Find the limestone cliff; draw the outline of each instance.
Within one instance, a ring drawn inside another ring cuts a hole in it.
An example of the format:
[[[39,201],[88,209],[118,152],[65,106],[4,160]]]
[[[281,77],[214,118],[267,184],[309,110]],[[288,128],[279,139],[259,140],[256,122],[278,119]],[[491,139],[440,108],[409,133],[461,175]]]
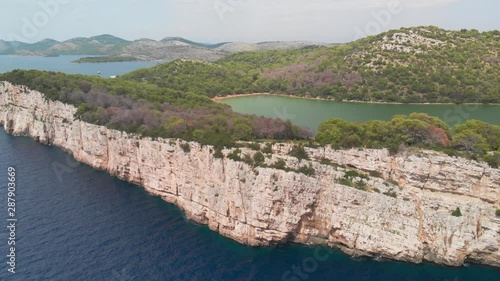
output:
[[[475,161],[447,156],[433,151],[409,151],[392,156],[385,150],[333,150],[329,148],[307,149],[311,160],[299,160],[288,155],[291,144],[273,144],[273,153],[266,158],[267,165],[283,158],[291,169],[310,164],[316,172],[313,176],[271,168],[249,166],[243,162],[213,157],[213,148],[190,142],[188,151],[181,148],[182,140],[168,139],[152,140],[76,120],[74,116],[76,109],[71,105],[45,100],[43,94],[0,81],[0,122],[8,133],[30,136],[40,142],[60,147],[82,162],[122,179],[142,186],[149,192],[179,206],[189,218],[241,243],[252,245],[268,245],[287,242],[328,245],[353,255],[364,255],[419,263],[425,261],[456,266],[469,262],[500,266],[500,218],[495,216],[495,210],[500,208],[500,170]],[[346,179],[345,175],[350,169],[366,176]],[[450,215],[458,206],[463,216],[457,217]],[[243,153],[254,154],[251,149],[242,149]],[[226,155],[232,151],[227,149],[222,151]]]

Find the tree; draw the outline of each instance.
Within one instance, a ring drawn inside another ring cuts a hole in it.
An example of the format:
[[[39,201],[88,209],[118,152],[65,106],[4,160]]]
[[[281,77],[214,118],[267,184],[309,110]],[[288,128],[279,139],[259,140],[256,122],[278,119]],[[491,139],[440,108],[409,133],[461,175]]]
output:
[[[305,160],[309,159],[308,153],[307,153],[302,145],[295,145],[290,152],[289,155],[295,157],[300,160],[306,159]]]
[[[251,140],[253,136],[253,130],[251,126],[246,124],[236,124],[234,128],[232,133],[232,137],[231,137],[233,141],[241,140],[246,141]]]

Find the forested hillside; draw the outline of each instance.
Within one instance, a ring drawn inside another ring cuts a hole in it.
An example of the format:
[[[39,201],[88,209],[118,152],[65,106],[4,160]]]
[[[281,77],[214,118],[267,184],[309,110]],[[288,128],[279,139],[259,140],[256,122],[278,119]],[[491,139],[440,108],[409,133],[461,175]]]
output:
[[[52,72],[16,70],[5,74],[0,74],[0,81],[8,81],[17,85],[24,85],[45,94],[47,98],[75,105],[78,109],[77,115],[84,121],[145,136],[169,138],[180,138],[218,146],[231,146],[238,140],[269,139],[280,139],[284,140],[309,138],[312,134],[306,129],[292,125],[289,121],[239,114],[233,112],[229,106],[212,102],[208,97],[192,93],[129,81],[114,79],[105,79],[94,76],[74,75]]]
[[[234,113],[229,106],[213,102],[209,98],[220,95],[259,92],[285,93],[300,96],[329,98],[339,100],[406,102],[467,102],[500,103],[500,74],[498,53],[500,49],[500,35],[498,31],[479,33],[475,31],[446,31],[431,27],[398,30],[363,39],[347,45],[332,47],[312,47],[295,50],[287,50],[239,53],[215,62],[179,60],[130,73],[116,79],[38,71],[14,71],[0,75],[0,81],[6,81],[42,92],[49,98],[72,104],[78,108],[77,116],[84,121],[146,136],[184,139],[217,146],[235,146],[236,142],[263,139],[286,140],[307,140],[313,138],[308,130],[295,126],[288,121]],[[365,147],[372,148],[388,148],[394,152],[401,148],[413,146],[444,151],[451,154],[487,161],[492,166],[500,165],[500,127],[478,121],[471,120],[452,128],[440,119],[423,114],[414,113],[408,116],[396,116],[390,121],[373,121],[362,124],[335,119],[327,121],[321,125],[315,138],[316,143],[310,141],[309,145],[330,145],[337,148]]]
[[[296,50],[278,50],[238,53],[212,63],[200,61],[180,60],[133,72],[122,77],[122,79],[143,82],[182,91],[189,91],[210,97],[244,93],[267,92],[296,95],[303,97],[317,97],[345,101],[397,102],[410,103],[500,103],[500,30],[480,33],[475,30],[449,31],[433,27],[415,27],[391,31],[359,40],[348,44],[329,47],[308,47]]]

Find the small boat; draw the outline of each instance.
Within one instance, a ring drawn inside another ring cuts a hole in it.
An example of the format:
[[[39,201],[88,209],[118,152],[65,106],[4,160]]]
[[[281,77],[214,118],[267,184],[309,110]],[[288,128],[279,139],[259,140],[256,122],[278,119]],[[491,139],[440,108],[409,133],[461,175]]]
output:
[[[101,71],[99,71],[96,73],[100,75],[101,73]]]

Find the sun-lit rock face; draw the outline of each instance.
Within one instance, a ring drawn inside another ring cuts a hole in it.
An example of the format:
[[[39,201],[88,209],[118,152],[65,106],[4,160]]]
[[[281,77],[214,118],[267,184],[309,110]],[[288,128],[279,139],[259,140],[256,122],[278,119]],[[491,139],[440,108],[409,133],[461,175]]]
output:
[[[226,158],[215,158],[211,147],[190,142],[188,153],[181,146],[183,140],[138,138],[137,136],[76,120],[74,107],[60,102],[47,101],[41,93],[4,82],[0,84],[0,122],[8,133],[29,136],[42,143],[60,147],[80,161],[124,180],[144,187],[148,192],[180,207],[190,219],[209,226],[212,230],[244,244],[265,246],[292,241],[300,243],[328,245],[353,255],[365,255],[419,263],[425,261],[457,266],[467,262],[500,266],[500,218],[495,215],[496,209],[500,209],[500,170],[491,168],[484,164],[431,151],[409,151],[392,156],[385,150],[335,150],[328,148],[307,148],[310,160],[299,160],[288,155],[292,148],[291,144],[273,144],[273,155],[267,155],[266,163],[270,164],[279,159],[285,160],[288,167],[296,169],[300,166],[311,165],[316,172],[313,176],[271,168],[256,167]],[[366,176],[349,179],[354,187],[347,186],[343,180],[350,169]],[[462,216],[457,217],[450,215],[459,206]],[[256,152],[246,148],[242,151],[251,155]],[[222,152],[227,155],[232,150],[226,149]],[[363,181],[362,189],[357,183]]]

